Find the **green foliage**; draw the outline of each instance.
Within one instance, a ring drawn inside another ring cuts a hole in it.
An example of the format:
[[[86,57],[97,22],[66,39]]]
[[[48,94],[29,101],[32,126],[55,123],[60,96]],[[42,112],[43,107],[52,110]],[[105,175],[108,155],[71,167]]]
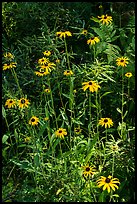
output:
[[[2,202],[124,202],[135,201],[134,183],[135,175],[135,120],[134,116],[135,110],[135,25],[134,5],[133,2],[129,3],[119,2],[106,2],[104,3],[96,2],[2,2],[2,27],[3,31],[2,42],[2,49],[3,53],[2,62],[3,66],[2,83],[2,162],[3,166],[2,173]],[[110,175],[119,179],[118,189],[114,192],[112,188],[110,193],[97,185],[97,181],[102,176],[107,177]],[[108,23],[108,25],[101,23],[98,16],[105,15],[112,16],[113,21]],[[107,118],[112,119],[113,123],[107,128],[98,121],[103,118]],[[128,58],[128,63],[123,66],[117,64],[115,61],[123,56]],[[71,32],[72,36],[59,37],[56,32],[62,32],[67,31]],[[38,62],[44,57],[49,59],[45,68]],[[91,86],[94,89],[90,92],[88,88],[84,91],[82,87],[89,86],[89,81],[93,81]],[[68,133],[62,138],[58,131],[61,128]],[[39,70],[42,75],[43,69],[50,72],[42,76],[35,75]],[[88,165],[96,170],[90,174],[88,170]],[[4,68],[14,62],[18,63],[13,67]],[[50,51],[49,57],[44,55],[43,51]],[[89,39],[93,40],[95,44],[86,44]],[[129,78],[124,75],[129,72],[133,74]],[[5,53],[11,53],[13,57],[6,57]],[[32,120],[31,117],[37,117],[38,123]],[[100,40],[95,42],[93,37],[97,37]],[[82,30],[87,30],[87,34],[82,34]],[[12,100],[15,100],[16,104],[12,106]],[[87,176],[83,171],[87,172],[91,175]],[[26,107],[21,108],[21,104]],[[123,21],[126,17],[127,21]],[[64,71],[68,71],[66,75]],[[34,126],[30,124],[34,122]],[[87,85],[82,83],[87,82]],[[7,101],[9,98],[11,102]]]

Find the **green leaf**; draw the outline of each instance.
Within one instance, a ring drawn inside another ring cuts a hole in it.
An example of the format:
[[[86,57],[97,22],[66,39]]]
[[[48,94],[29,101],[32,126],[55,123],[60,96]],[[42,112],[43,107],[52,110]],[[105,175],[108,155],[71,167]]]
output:
[[[102,98],[102,97],[107,95],[113,92],[106,92],[102,95],[101,96],[100,98]]]
[[[40,165],[39,159],[39,155],[37,153],[34,157],[34,162],[37,167]]]
[[[9,137],[8,135],[3,135],[2,140],[3,145],[5,142],[6,144],[6,142]]]
[[[122,114],[122,111],[118,108],[116,108],[117,111],[121,114]]]
[[[4,106],[2,104],[2,115],[5,119],[6,117],[6,112]]]

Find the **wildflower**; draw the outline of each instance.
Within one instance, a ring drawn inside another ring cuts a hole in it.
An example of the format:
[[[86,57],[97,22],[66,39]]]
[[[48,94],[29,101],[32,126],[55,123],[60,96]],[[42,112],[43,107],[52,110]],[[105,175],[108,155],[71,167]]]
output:
[[[44,65],[49,63],[49,59],[48,59],[44,57],[42,59],[41,57],[38,61],[38,62],[40,65]]]
[[[130,72],[128,72],[124,75],[129,78],[132,77],[132,73]]]
[[[99,15],[98,18],[100,18],[100,22],[107,25],[110,23],[112,23],[112,17],[107,15],[108,14],[104,15],[101,15],[101,18]]]
[[[124,66],[122,67],[127,66],[128,62],[129,59],[126,57],[121,57],[116,60],[116,64],[119,66]]]
[[[16,67],[16,64],[18,63],[14,62],[10,62],[12,63],[4,64],[3,66],[3,70],[11,69],[12,68]]]
[[[44,90],[44,92],[49,93],[51,92],[50,89],[48,89],[48,88]]]
[[[40,69],[39,71],[35,71],[35,73],[36,75],[42,77],[40,76],[44,76],[48,74],[49,74],[49,72],[44,70],[45,69]]]
[[[119,189],[118,188],[118,184],[120,184],[119,179],[117,178],[113,178],[112,180],[112,176],[109,175],[107,178],[103,176],[101,176],[101,178],[97,180],[98,187],[101,188],[99,187],[103,186],[103,192],[106,188],[109,194],[110,193],[110,189],[113,188],[111,189],[115,191],[115,188]]]
[[[56,35],[61,38],[66,38],[66,36],[72,36],[72,33],[70,31],[66,31],[64,32],[56,32]]]
[[[95,45],[95,43],[97,43],[101,40],[97,37],[94,37],[90,38],[88,41],[87,39],[87,44],[91,45]]]
[[[49,117],[45,117],[44,120],[47,121],[49,120]]]
[[[70,76],[73,75],[73,72],[70,70],[66,70],[65,72],[64,70],[64,75],[66,76]]]
[[[116,154],[120,152],[120,148],[118,144],[122,141],[118,139],[116,142],[115,139],[112,134],[111,136],[112,140],[111,138],[110,140],[106,142],[106,150],[107,154]]]
[[[32,116],[29,121],[29,124],[33,126],[38,125],[39,120],[40,119],[35,116]]]
[[[99,125],[105,126],[106,129],[108,125],[108,128],[110,128],[110,126],[114,126],[113,125],[112,119],[108,118],[101,118],[99,121]]]
[[[87,33],[88,31],[84,29],[81,33],[81,34],[86,35],[87,35]]]
[[[60,63],[60,59],[56,59],[56,63],[60,64],[58,63]]]
[[[95,168],[91,167],[88,165],[84,166],[81,167],[84,168],[82,175],[87,177],[88,176],[93,176],[91,175],[95,174]]]
[[[44,51],[43,54],[48,57],[49,56],[51,55],[51,52],[49,51]]]
[[[31,137],[27,137],[25,138],[24,139],[25,142],[30,142],[31,141]]]
[[[51,69],[55,69],[55,65],[56,66],[53,62],[49,62],[46,67],[47,70],[51,72]]]
[[[29,107],[27,106],[30,104],[28,99],[24,98],[22,98],[18,101],[18,106],[21,108]]]
[[[99,88],[101,87],[94,81],[91,81],[87,82],[83,82],[82,85],[85,85],[81,88],[85,91],[88,87],[90,91],[91,92],[98,91],[98,87]]]
[[[74,131],[76,134],[80,134],[82,130],[78,127],[79,128],[75,128]]]
[[[15,107],[16,105],[16,100],[12,99],[7,99],[5,103],[5,107],[6,106],[9,108]]]
[[[57,137],[64,139],[64,136],[67,135],[66,129],[60,128],[55,132],[55,133]]]
[[[14,59],[14,55],[9,52],[6,52],[4,55],[4,56],[7,60],[11,60]]]

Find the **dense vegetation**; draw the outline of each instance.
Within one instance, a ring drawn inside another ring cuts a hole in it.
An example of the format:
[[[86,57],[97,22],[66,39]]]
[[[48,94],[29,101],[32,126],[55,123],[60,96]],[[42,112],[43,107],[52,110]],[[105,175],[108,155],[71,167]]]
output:
[[[2,2],[2,9],[2,65],[3,69],[2,74],[2,189],[2,202],[112,202],[126,202],[135,201],[135,84],[135,2],[20,2]]]

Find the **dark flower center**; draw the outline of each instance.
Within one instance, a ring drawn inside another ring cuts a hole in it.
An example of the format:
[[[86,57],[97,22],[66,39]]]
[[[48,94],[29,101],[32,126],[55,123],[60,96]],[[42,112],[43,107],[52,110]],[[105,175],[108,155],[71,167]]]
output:
[[[80,132],[80,129],[75,129],[75,132]]]
[[[88,167],[87,166],[86,171],[90,171],[90,167]]]
[[[10,99],[9,103],[13,103],[12,99],[11,101]]]
[[[59,133],[62,133],[62,130],[59,130]]]
[[[104,122],[107,123],[108,121],[108,119],[105,119]]]
[[[68,74],[70,71],[67,71]]]
[[[92,82],[89,82],[89,85],[92,85]]]
[[[119,61],[122,62],[124,62],[124,60]]]
[[[43,62],[44,62],[44,59],[40,60]]]
[[[92,37],[91,40],[94,40],[94,37]]]
[[[31,122],[35,122],[35,119],[33,118],[32,117]]]
[[[110,183],[110,179],[108,178],[106,178],[105,182],[108,183]]]
[[[107,16],[105,16],[104,19],[107,19]]]
[[[24,104],[25,102],[24,98],[23,100],[22,98],[21,103]]]
[[[10,66],[12,64],[8,63],[7,66]]]

